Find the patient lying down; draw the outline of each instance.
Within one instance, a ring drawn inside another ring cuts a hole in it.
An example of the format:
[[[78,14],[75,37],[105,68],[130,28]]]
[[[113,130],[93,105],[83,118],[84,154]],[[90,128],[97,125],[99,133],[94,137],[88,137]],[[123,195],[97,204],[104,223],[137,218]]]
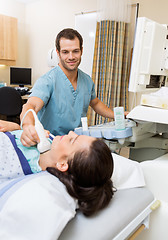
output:
[[[114,193],[111,178],[113,171],[113,159],[110,150],[103,141],[92,137],[82,135],[80,136],[71,131],[70,131],[68,135],[60,136],[55,137],[52,143],[51,150],[41,154],[37,150],[36,146],[28,147],[23,146],[20,141],[20,137],[22,132],[21,130],[15,130],[20,128],[17,124],[9,122],[0,121],[0,161],[2,168],[0,175],[0,182],[26,174],[35,173],[46,170],[57,177],[66,187],[69,194],[78,200],[79,209],[83,212],[84,215],[89,216],[108,205]]]

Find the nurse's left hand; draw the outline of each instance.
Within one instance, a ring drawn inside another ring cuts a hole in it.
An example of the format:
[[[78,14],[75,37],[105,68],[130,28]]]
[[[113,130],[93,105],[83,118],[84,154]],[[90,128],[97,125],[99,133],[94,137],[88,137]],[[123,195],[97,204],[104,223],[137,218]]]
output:
[[[124,114],[125,118],[129,113],[128,111],[125,111]]]
[[[46,130],[45,131],[44,129],[46,138],[49,138],[50,131]]]

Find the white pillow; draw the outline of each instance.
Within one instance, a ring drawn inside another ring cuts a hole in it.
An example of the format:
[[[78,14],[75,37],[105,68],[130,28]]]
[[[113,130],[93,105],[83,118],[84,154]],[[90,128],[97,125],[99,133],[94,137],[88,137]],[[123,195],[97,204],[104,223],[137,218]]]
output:
[[[113,158],[114,162],[114,171],[112,177],[114,187],[118,189],[126,189],[130,188],[141,187],[145,186],[145,182],[143,172],[140,163],[126,158],[121,156],[114,153],[112,153]]]
[[[75,216],[77,203],[67,192],[65,186],[54,176],[46,172],[42,172],[42,173],[30,175],[26,177],[12,186],[12,182],[10,182],[11,187],[3,195],[0,189],[0,195],[2,195],[0,198],[0,239],[9,240],[55,240],[57,239],[67,223],[67,222]]]

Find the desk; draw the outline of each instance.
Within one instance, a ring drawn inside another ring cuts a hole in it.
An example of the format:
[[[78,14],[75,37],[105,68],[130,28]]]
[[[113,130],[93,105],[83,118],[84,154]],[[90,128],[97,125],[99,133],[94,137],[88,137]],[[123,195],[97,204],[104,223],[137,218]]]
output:
[[[23,104],[27,102],[29,95],[25,95],[21,96],[23,103]]]

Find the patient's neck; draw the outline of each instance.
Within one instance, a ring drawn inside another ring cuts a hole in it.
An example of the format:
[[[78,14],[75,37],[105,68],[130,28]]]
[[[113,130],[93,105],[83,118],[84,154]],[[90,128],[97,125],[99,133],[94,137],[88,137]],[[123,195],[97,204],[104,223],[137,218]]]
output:
[[[45,152],[41,154],[40,153],[39,164],[40,166],[43,171],[45,171],[47,167],[52,167],[50,156],[50,150],[46,152]]]

